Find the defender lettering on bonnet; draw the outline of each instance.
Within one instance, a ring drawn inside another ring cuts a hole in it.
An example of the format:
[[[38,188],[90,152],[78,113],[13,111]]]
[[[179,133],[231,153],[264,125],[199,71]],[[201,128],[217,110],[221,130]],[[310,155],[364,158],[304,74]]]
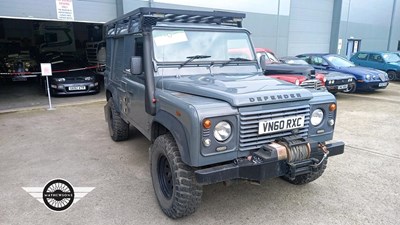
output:
[[[295,93],[297,94],[290,94],[278,95],[262,96],[251,98],[249,98],[249,101],[252,102],[262,102],[278,100],[287,99],[293,99],[300,98],[302,97],[300,93]]]

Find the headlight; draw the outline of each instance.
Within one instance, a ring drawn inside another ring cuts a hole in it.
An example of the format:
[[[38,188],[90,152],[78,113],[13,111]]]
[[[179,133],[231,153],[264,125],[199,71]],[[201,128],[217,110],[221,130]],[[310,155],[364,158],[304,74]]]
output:
[[[369,74],[365,76],[366,80],[371,80],[371,74],[370,76]]]
[[[354,79],[350,78],[349,77],[348,82],[352,82],[352,80]]]
[[[90,81],[94,79],[93,77],[87,76],[89,77],[85,77],[84,80],[86,81]]]
[[[65,78],[55,78],[53,79],[57,82],[65,82]]]
[[[30,67],[30,63],[29,62],[25,62],[25,67]]]
[[[384,76],[386,80],[389,80],[388,74],[386,73],[384,73]]]
[[[230,136],[232,132],[231,131],[231,126],[229,123],[225,121],[221,121],[215,126],[214,131],[214,137],[215,137],[217,141],[222,142],[228,139]]]
[[[314,127],[315,126],[319,125],[322,121],[324,117],[324,114],[322,110],[321,109],[318,109],[314,110],[311,116],[311,123]]]

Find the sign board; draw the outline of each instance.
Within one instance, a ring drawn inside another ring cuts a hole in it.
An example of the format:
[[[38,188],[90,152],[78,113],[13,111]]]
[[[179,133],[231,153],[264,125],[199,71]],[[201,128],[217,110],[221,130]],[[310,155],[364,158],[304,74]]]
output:
[[[342,39],[339,39],[338,42],[338,50],[341,50],[342,48]]]
[[[56,0],[57,19],[59,20],[70,21],[74,21],[73,1],[74,0]]]
[[[41,63],[41,70],[42,76],[52,76],[52,72],[51,63]]]

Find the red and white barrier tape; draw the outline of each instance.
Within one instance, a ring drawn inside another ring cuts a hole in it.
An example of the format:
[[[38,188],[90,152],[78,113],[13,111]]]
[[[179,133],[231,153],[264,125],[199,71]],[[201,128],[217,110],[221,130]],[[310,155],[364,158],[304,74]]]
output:
[[[92,66],[81,68],[72,69],[66,70],[60,70],[52,71],[52,73],[70,72],[77,71],[86,70],[91,69],[104,67],[104,65],[99,65],[101,66]],[[43,73],[41,72],[14,72],[10,73],[0,73],[0,75],[35,75]]]

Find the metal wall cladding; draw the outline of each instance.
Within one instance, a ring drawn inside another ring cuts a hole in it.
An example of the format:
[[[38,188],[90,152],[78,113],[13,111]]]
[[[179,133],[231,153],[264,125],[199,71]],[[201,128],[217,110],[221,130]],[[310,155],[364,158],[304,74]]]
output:
[[[21,1],[9,0],[0,0],[0,17],[13,18],[17,18],[33,20],[58,20],[57,17],[56,0],[25,0]],[[116,18],[116,0],[74,0],[73,3],[74,21],[79,22],[88,22],[103,23],[115,18]]]

